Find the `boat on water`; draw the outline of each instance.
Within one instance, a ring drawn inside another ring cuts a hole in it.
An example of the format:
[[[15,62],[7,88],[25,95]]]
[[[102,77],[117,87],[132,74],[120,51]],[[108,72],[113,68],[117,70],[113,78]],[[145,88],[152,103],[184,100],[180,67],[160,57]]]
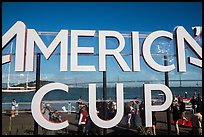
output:
[[[28,86],[28,81],[26,82],[26,86],[22,87],[18,86],[11,86],[9,85],[9,81],[8,79],[7,87],[6,88],[2,88],[2,92],[11,93],[19,93],[32,92],[36,91],[36,87],[35,86],[33,87]]]
[[[13,87],[8,85],[7,88],[3,88],[2,91],[2,92],[11,93],[22,93],[29,92],[33,92],[37,89],[34,87],[29,87],[27,83],[26,86],[27,87]]]
[[[11,93],[19,93],[32,92],[36,90],[36,87],[35,86],[33,87],[28,86],[28,72],[27,75],[26,86],[21,87],[19,86],[10,86],[10,80],[11,66],[11,62],[8,67],[9,67],[8,70],[8,76],[7,87],[3,88],[2,87],[2,92]],[[10,55],[12,54],[13,41],[11,44]],[[23,74],[22,74],[23,76],[25,75]],[[21,77],[21,74],[20,75]]]

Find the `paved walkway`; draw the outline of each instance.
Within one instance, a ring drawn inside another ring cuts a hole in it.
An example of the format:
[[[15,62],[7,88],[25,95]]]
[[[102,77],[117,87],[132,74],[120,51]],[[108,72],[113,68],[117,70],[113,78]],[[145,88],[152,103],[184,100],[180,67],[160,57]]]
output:
[[[10,117],[7,115],[2,113],[2,134],[4,135],[9,134],[16,135],[20,135],[33,134],[34,125],[34,121],[32,116],[30,112],[25,112],[23,113],[19,113],[19,115],[11,119],[11,121],[10,121]],[[63,132],[62,130],[58,131],[48,131],[48,135],[64,134],[68,134],[77,135],[77,122],[76,115],[75,113],[69,114],[65,113],[61,113],[62,117],[65,121],[67,118],[69,122],[69,126]],[[110,135],[136,135],[138,134],[138,130],[134,128],[126,128],[125,123],[125,118],[123,118],[119,124],[117,126],[110,129],[107,129],[107,134]],[[168,135],[167,129],[166,116],[166,112],[157,112],[156,115],[158,121],[157,126],[157,135]],[[191,129],[192,128],[186,127],[182,127],[181,125],[180,130],[180,134],[183,135],[188,135],[188,134]],[[175,129],[173,123],[171,126],[171,135],[175,135]],[[12,127],[9,133],[9,122],[11,122]],[[39,134],[42,135],[42,130],[40,126],[39,127]],[[190,117],[189,113],[185,116]]]

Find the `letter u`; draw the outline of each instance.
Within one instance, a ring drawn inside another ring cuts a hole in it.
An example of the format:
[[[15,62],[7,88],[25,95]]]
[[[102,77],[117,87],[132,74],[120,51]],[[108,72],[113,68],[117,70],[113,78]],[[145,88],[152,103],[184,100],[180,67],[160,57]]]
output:
[[[120,84],[116,84],[117,88],[116,87],[117,104],[117,110],[116,114],[114,118],[110,120],[104,120],[100,119],[97,115],[96,102],[96,84],[89,84],[89,114],[92,121],[98,126],[102,128],[111,128],[117,125],[121,120],[123,116],[124,110],[123,92],[123,85],[122,83]]]

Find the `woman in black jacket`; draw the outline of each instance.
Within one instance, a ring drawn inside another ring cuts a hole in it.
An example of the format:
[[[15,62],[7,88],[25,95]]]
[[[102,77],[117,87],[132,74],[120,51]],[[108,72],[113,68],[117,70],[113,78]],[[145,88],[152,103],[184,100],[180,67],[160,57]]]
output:
[[[176,134],[179,135],[179,131],[178,120],[181,119],[181,112],[179,108],[179,104],[177,102],[174,107],[173,105],[173,118],[175,126]]]

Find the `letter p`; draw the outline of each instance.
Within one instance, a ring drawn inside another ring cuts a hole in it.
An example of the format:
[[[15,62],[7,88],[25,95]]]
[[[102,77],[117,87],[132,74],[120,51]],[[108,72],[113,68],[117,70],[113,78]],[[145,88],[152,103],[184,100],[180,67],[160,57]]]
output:
[[[152,127],[152,111],[161,111],[165,110],[170,107],[171,103],[172,103],[172,99],[173,99],[171,90],[166,86],[161,84],[144,84],[144,89],[145,105],[145,113],[146,123],[146,127]],[[161,105],[152,105],[151,100],[151,91],[154,90],[159,90],[163,91],[164,95],[165,93],[166,98],[165,102]]]

